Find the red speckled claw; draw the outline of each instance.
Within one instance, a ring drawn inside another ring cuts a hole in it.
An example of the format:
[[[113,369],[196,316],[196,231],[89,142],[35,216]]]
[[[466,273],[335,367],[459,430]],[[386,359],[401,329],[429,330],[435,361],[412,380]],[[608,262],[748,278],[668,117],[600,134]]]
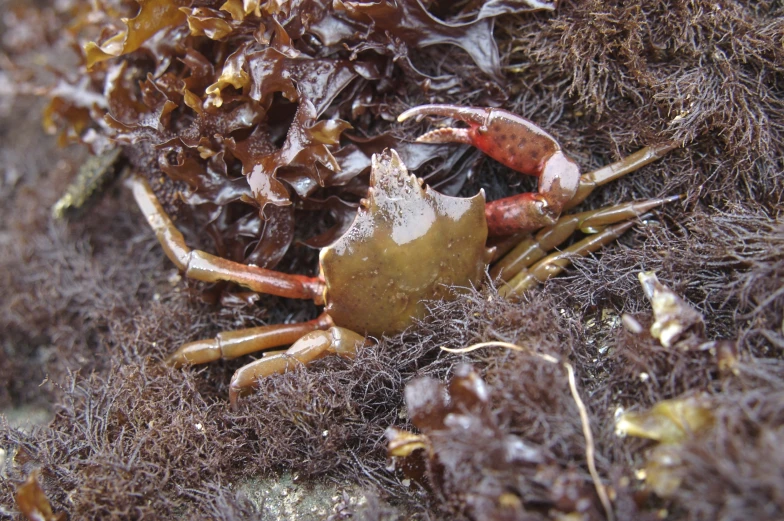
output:
[[[433,104],[414,107],[402,113],[397,120],[402,122],[413,117],[420,119],[426,116],[439,116],[455,118],[467,124],[468,128],[442,128],[427,133],[419,137],[416,141],[433,143],[456,142],[470,144],[478,148],[494,159],[522,173],[539,177],[543,172],[543,167],[550,157],[560,152],[560,147],[554,138],[533,123],[517,115],[502,109]]]
[[[539,177],[538,194],[525,194],[487,204],[488,227],[491,235],[506,235],[521,231],[530,231],[553,223],[565,206],[574,196],[580,181],[579,167],[564,155],[558,142],[551,136],[533,123],[517,115],[501,109],[473,107],[461,107],[453,105],[424,105],[407,110],[398,117],[399,121],[433,115],[455,118],[467,124],[467,128],[442,128],[427,133],[419,137],[416,141],[432,143],[456,142],[473,145],[497,161],[521,173]]]

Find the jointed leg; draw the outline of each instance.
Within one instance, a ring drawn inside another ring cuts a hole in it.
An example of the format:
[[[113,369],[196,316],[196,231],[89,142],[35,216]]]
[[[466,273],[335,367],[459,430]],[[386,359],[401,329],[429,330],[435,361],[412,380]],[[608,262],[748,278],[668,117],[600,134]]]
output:
[[[576,206],[580,203],[596,188],[637,170],[648,164],[661,158],[679,146],[676,142],[671,142],[656,146],[645,147],[618,161],[581,176],[575,196],[563,208],[567,210]]]
[[[365,342],[365,337],[350,330],[339,327],[332,327],[325,331],[314,331],[305,335],[297,341],[285,352],[273,354],[257,360],[238,369],[233,376],[230,385],[230,400],[232,407],[236,407],[238,397],[258,386],[258,379],[274,374],[281,374],[300,365],[305,365],[315,360],[331,354],[354,358],[357,348]]]
[[[537,230],[543,226],[553,226],[555,221],[551,218],[548,222],[548,211],[539,210],[530,202],[534,199],[539,200],[545,194],[557,193],[559,184],[564,180],[556,177],[548,181],[543,173],[539,182],[539,194],[523,193],[487,203],[489,235],[494,236],[515,234],[521,231]],[[579,204],[597,187],[619,178],[640,168],[662,157],[668,152],[677,147],[675,144],[669,143],[655,147],[646,147],[616,162],[579,177],[579,181],[575,183],[575,188],[569,190],[569,199],[552,206],[552,214],[557,218],[560,213]]]
[[[166,255],[187,277],[206,282],[230,281],[255,291],[289,298],[312,299],[318,304],[322,304],[324,285],[318,278],[287,274],[240,263],[221,258],[199,250],[191,250],[185,243],[184,238],[164,210],[147,182],[139,176],[131,176],[128,182],[137,203],[161,244]]]
[[[524,268],[506,284],[499,288],[499,294],[506,296],[512,294],[518,294],[555,276],[571,263],[570,259],[575,255],[584,256],[614,241],[633,225],[634,221],[627,221],[607,228],[601,232],[587,237],[567,248],[547,256],[528,269]]]
[[[310,321],[292,324],[282,324],[256,327],[236,331],[224,332],[219,333],[215,338],[195,341],[183,345],[167,358],[166,362],[177,367],[185,365],[203,364],[221,359],[232,359],[240,356],[281,346],[292,344],[308,333],[317,330],[326,330],[334,325],[331,319],[326,313],[322,313],[318,318]]]
[[[519,293],[560,273],[569,263],[569,258],[574,255],[584,255],[597,250],[615,240],[634,224],[633,218],[642,216],[647,212],[663,204],[677,200],[679,196],[628,203],[562,217],[554,226],[543,229],[532,238],[527,239],[522,242],[495,265],[490,272],[493,277],[500,276],[509,282],[498,290],[501,294]],[[565,249],[548,256],[548,252],[566,240],[577,229],[593,234]],[[607,228],[611,223],[616,225]]]

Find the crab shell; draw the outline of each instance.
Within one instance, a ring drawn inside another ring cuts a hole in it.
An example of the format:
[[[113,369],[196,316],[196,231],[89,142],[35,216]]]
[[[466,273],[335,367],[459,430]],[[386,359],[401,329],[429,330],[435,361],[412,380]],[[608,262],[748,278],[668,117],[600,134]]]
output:
[[[409,173],[397,153],[390,150],[373,156],[368,198],[364,200],[352,225],[344,235],[320,252],[320,268],[326,284],[324,294],[325,310],[338,326],[374,336],[401,331],[426,312],[425,301],[433,299],[452,299],[456,297],[455,287],[469,287],[481,282],[494,250],[486,248],[487,230],[484,191],[471,198],[448,197],[424,186],[424,182]]]

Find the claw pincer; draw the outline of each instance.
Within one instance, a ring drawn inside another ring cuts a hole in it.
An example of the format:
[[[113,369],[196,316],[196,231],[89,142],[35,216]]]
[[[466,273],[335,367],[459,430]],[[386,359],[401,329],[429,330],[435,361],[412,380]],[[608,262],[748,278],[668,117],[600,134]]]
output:
[[[471,107],[461,107],[453,105],[424,105],[410,109],[399,116],[398,120],[403,121],[412,117],[420,118],[430,115],[455,118],[467,124],[467,128],[441,128],[420,136],[416,141],[431,143],[455,142],[473,145],[497,161],[519,172],[539,178],[538,193],[525,193],[488,203],[485,209],[490,235],[508,235],[514,233],[534,230],[553,223],[557,219],[564,207],[575,195],[580,179],[579,167],[563,153],[559,144],[554,138],[530,121],[502,109]]]

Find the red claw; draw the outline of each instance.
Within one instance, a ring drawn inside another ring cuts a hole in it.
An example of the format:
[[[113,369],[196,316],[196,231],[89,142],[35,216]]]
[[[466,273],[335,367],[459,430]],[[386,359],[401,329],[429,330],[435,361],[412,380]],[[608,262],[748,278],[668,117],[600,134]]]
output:
[[[579,167],[564,155],[558,142],[545,131],[526,119],[501,109],[447,105],[424,105],[407,110],[398,117],[399,122],[413,117],[420,118],[431,115],[451,117],[467,123],[468,128],[442,128],[427,133],[417,138],[418,142],[435,143],[455,142],[473,145],[497,161],[521,173],[539,177],[538,193],[527,193],[488,203],[486,211],[490,235],[506,235],[518,232],[534,230],[553,223],[557,219],[564,207],[575,195],[580,179]]]

